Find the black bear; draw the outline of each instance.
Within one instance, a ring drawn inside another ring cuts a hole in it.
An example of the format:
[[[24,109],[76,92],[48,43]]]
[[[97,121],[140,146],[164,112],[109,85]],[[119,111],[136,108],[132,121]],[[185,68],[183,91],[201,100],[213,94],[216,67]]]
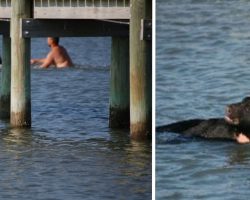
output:
[[[240,143],[246,143],[250,142],[250,97],[246,97],[240,103],[231,104],[226,107],[226,112],[224,118],[200,119],[194,119],[178,122],[171,124],[158,127],[156,129],[157,132],[171,132],[183,134],[189,136],[194,136],[212,139],[225,139],[236,140]]]

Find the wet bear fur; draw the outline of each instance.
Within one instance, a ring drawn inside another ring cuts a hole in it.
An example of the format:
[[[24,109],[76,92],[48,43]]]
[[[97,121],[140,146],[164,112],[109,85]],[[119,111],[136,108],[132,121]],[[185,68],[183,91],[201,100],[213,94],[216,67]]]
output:
[[[210,139],[224,139],[234,140],[238,134],[242,133],[250,138],[250,97],[246,97],[240,103],[231,104],[226,107],[226,112],[224,118],[200,119],[195,119],[187,120],[170,124],[157,127],[156,130],[158,132],[170,132],[182,134],[186,136],[190,136],[199,137]]]

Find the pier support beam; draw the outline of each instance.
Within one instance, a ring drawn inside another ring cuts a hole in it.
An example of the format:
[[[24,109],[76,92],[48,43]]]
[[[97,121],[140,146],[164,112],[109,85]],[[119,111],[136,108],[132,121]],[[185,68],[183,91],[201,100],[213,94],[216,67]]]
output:
[[[10,92],[11,72],[11,41],[9,36],[5,36],[4,34],[2,42],[2,68],[1,81],[0,100],[0,118],[3,119],[8,119],[10,116]]]
[[[131,0],[131,8],[130,31],[130,129],[131,137],[135,139],[145,139],[151,137],[152,133],[152,42],[144,40],[140,37],[141,35],[141,25],[143,19],[152,19],[152,0]]]
[[[10,119],[11,126],[18,127],[27,126],[31,126],[31,111],[30,78],[30,39],[26,38],[24,39],[21,35],[21,18],[31,18],[32,16],[33,0],[19,0],[17,1],[12,1],[11,4],[11,61],[12,65],[11,70],[11,121]]]
[[[110,117],[109,126],[112,128],[129,128],[129,124],[130,120],[129,112],[129,38],[125,37],[112,37],[111,68],[111,74],[110,109]]]

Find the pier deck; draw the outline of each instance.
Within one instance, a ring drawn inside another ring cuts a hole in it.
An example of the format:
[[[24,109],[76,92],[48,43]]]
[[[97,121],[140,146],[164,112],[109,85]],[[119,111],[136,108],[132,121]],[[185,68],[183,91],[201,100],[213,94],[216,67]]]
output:
[[[130,0],[33,0],[34,12],[34,18],[41,19],[130,19]],[[0,0],[0,18],[10,18],[11,14],[11,0]]]

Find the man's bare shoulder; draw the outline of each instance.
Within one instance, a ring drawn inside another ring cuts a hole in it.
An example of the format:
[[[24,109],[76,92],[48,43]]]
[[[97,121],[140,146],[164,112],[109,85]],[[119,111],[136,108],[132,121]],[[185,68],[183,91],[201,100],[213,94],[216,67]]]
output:
[[[52,53],[58,53],[62,54],[66,51],[64,47],[62,46],[57,46],[52,49]]]
[[[53,47],[51,50],[51,52],[55,52],[60,50],[60,46],[55,46],[57,47]]]
[[[49,58],[53,57],[54,53],[52,49],[47,55],[47,58]]]

